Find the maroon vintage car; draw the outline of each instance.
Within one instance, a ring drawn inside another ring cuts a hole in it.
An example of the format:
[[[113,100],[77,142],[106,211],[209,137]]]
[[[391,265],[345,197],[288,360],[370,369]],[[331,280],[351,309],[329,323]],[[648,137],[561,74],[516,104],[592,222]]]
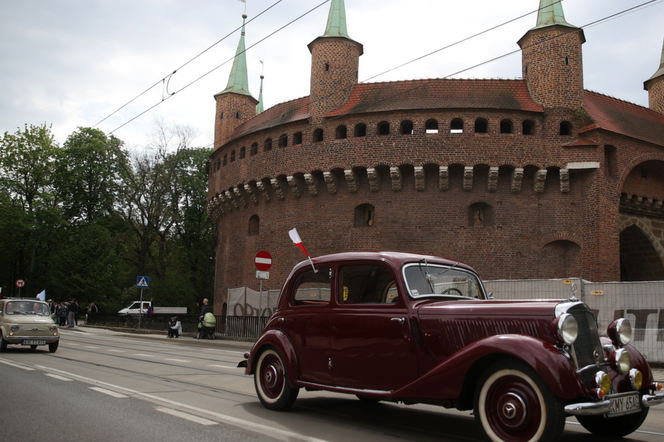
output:
[[[656,393],[662,386],[655,383],[645,358],[630,344],[631,326],[626,319],[617,319],[608,328],[608,337],[599,337],[596,321],[588,306],[578,300],[500,301],[487,294],[477,273],[468,265],[438,257],[394,252],[355,252],[324,256],[298,264],[287,278],[276,310],[256,344],[240,365],[246,367],[246,374],[253,374],[259,399],[267,409],[284,410],[294,403],[300,388],[356,394],[362,400],[434,404],[461,410],[473,410],[478,427],[488,440],[501,441],[560,440],[567,415],[575,415],[584,428],[597,435],[618,437],[635,431],[647,416],[649,407],[664,402],[664,393]]]

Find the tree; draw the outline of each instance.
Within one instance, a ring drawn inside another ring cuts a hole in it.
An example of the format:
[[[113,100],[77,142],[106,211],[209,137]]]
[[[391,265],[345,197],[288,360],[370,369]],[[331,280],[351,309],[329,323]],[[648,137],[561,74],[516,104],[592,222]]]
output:
[[[4,219],[0,224],[12,230],[0,238],[4,273],[3,279],[13,281],[19,278],[28,279],[28,286],[23,294],[31,294],[32,279],[29,271],[34,263],[33,254],[27,252],[36,250],[38,231],[43,224],[43,220],[57,218],[58,208],[52,185],[52,174],[58,152],[58,147],[54,139],[49,125],[35,126],[26,124],[24,130],[19,129],[13,134],[6,132],[0,141],[0,191],[3,205],[0,214]]]
[[[89,128],[78,128],[78,130],[70,135],[65,142],[57,163],[55,178],[55,185],[59,193],[65,215],[68,220],[73,223],[91,223],[112,213],[117,202],[123,178],[129,169],[129,161],[127,152],[123,148],[123,142],[112,135],[108,137],[100,130]]]

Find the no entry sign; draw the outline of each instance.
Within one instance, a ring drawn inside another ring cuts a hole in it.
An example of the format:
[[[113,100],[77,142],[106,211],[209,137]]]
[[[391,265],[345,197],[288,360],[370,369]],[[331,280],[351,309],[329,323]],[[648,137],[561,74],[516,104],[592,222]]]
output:
[[[257,269],[261,271],[265,271],[269,270],[272,264],[272,258],[270,254],[266,251],[259,251],[255,256],[255,265]]]

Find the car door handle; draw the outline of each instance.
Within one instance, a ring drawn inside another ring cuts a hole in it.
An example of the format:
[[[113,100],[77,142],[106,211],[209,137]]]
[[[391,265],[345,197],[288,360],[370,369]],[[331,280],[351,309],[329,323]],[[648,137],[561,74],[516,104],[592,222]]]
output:
[[[400,324],[404,324],[405,322],[405,318],[401,317],[402,318],[391,318],[391,321],[399,322]]]

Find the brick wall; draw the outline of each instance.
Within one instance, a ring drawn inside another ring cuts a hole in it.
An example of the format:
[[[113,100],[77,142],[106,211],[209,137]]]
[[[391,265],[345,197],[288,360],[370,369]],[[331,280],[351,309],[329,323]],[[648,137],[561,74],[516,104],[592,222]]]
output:
[[[583,80],[582,51],[581,46],[584,40],[583,31],[561,26],[551,26],[546,28],[530,31],[518,42],[522,48],[522,76],[527,81],[532,98],[546,108],[557,108],[578,109],[583,102]]]

